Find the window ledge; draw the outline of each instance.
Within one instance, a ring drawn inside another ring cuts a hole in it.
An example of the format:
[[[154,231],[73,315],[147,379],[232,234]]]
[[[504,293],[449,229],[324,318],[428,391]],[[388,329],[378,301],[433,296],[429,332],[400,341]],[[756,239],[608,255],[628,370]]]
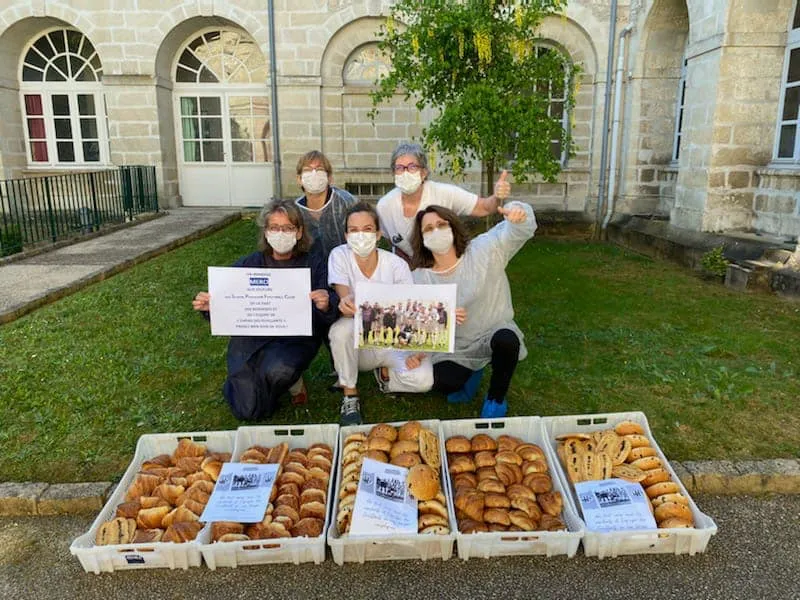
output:
[[[800,177],[800,163],[787,163],[783,164],[779,163],[773,163],[761,168],[755,170],[756,174],[763,176],[789,176]]]

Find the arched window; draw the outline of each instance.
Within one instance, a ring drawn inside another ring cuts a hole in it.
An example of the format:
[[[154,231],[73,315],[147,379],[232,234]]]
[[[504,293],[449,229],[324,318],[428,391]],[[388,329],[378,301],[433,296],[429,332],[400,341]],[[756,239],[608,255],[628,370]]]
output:
[[[796,6],[788,38],[781,89],[781,99],[779,110],[774,155],[776,162],[787,163],[795,163],[800,162],[800,136],[798,136],[798,127],[800,120],[800,2]]]
[[[32,42],[24,52],[20,72],[20,91],[25,124],[25,137],[29,164],[39,166],[80,166],[88,164],[108,163],[108,141],[105,102],[102,90],[102,66],[98,55],[90,40],[79,31],[67,29],[57,29],[45,33]]]
[[[377,43],[370,43],[357,48],[347,59],[343,72],[343,80],[345,85],[354,85],[369,86],[374,85],[380,76],[388,75],[390,71],[390,67],[384,55],[379,50]]]
[[[268,66],[265,58],[255,41],[242,32],[215,28],[195,36],[182,49],[175,64],[174,75],[180,115],[183,160],[187,163],[263,163],[272,161],[270,113],[270,105],[267,93]]]
[[[569,125],[569,111],[568,102],[569,76],[566,64],[563,69],[563,78],[551,80],[537,85],[542,87],[536,91],[546,91],[549,99],[548,116],[561,120],[562,129],[568,131]],[[568,156],[567,149],[563,147],[562,139],[551,139],[551,150],[554,156],[560,159],[562,166],[566,164]],[[535,47],[537,56],[552,53],[560,54],[559,50],[543,45]],[[566,59],[562,56],[562,62]]]

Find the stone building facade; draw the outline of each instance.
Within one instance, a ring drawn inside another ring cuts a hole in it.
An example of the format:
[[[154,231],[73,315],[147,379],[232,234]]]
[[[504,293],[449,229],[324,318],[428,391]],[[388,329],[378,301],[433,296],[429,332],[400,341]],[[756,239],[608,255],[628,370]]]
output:
[[[5,178],[132,164],[156,164],[162,205],[257,205],[274,193],[277,160],[283,197],[296,195],[295,160],[308,149],[323,149],[334,165],[336,182],[364,197],[376,197],[392,187],[388,156],[397,143],[419,134],[430,115],[398,96],[373,121],[369,119],[371,81],[386,66],[375,47],[376,32],[392,4],[389,0],[275,0],[277,119],[273,124],[267,0],[0,0],[0,165]],[[536,209],[596,213],[604,126],[604,95],[608,78],[619,79],[618,158],[611,166],[617,183],[610,194],[616,213],[659,214],[677,226],[699,231],[747,230],[787,237],[800,235],[800,137],[797,133],[800,98],[800,21],[795,0],[619,0],[616,32],[626,39],[623,68],[606,73],[609,45],[619,49],[620,36],[608,39],[612,0],[571,0],[564,15],[546,19],[541,28],[542,43],[582,66],[574,110],[562,117],[577,147],[555,183],[538,182],[514,186],[514,194],[531,202]],[[476,165],[459,184],[479,191],[482,177]],[[272,127],[277,127],[280,151],[275,157]],[[562,105],[555,96],[550,105],[557,115]]]

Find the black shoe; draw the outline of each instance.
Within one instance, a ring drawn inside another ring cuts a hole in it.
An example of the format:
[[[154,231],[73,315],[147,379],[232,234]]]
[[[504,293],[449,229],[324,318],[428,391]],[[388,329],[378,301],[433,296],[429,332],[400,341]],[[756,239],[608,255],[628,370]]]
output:
[[[342,402],[340,410],[340,425],[345,426],[362,424],[362,416],[360,410],[360,400],[358,396],[344,396]]]

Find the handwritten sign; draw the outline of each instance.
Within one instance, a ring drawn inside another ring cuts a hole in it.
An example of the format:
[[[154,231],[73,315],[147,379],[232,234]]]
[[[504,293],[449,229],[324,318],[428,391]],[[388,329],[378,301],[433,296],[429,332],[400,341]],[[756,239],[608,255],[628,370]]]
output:
[[[234,268],[208,267],[208,285],[210,296],[211,335],[252,336],[312,336],[312,304],[310,298],[310,269],[305,268],[291,269]]]
[[[364,459],[354,505],[350,535],[403,534],[416,534],[418,530],[417,523],[418,515],[417,500],[408,492],[407,479],[408,469],[369,459]]]
[[[230,521],[245,523],[256,523],[263,520],[279,465],[275,464],[224,463],[215,486],[200,520],[205,522]]]
[[[591,531],[605,532],[631,530],[656,529],[656,523],[650,508],[650,502],[641,485],[618,479],[608,479],[608,480],[580,482],[574,485],[587,527]]]

